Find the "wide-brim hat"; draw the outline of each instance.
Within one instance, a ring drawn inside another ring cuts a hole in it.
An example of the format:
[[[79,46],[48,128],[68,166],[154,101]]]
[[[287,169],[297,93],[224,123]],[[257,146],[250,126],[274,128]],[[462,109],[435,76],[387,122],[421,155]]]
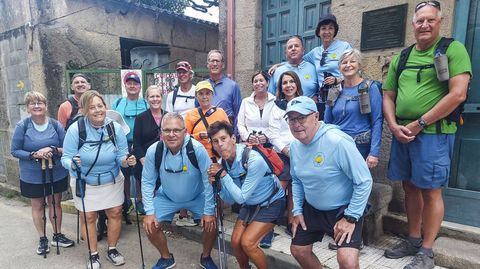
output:
[[[119,124],[120,124],[122,129],[126,136],[130,131],[130,128],[126,123],[122,115],[118,112],[114,110],[107,110],[106,113],[106,117],[107,117],[113,120]]]

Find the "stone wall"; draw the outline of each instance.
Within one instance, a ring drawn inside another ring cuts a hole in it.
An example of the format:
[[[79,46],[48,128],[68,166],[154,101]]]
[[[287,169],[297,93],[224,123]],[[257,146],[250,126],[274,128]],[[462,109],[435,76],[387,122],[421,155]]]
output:
[[[128,1],[122,3],[118,1],[72,0],[2,0],[0,5],[0,75],[0,181],[18,185],[18,161],[10,155],[10,141],[16,123],[26,115],[23,98],[25,92],[31,90],[40,91],[47,96],[50,115],[56,117],[58,105],[65,100],[69,89],[65,85],[65,76],[66,66],[70,62],[93,69],[107,68],[112,69],[121,68],[120,38],[126,38],[166,45],[170,48],[170,60],[185,59],[190,61],[194,68],[206,68],[207,51],[218,47],[218,27],[214,24],[206,24],[195,20],[175,16],[152,9],[136,6]],[[175,61],[169,67],[174,69]]]

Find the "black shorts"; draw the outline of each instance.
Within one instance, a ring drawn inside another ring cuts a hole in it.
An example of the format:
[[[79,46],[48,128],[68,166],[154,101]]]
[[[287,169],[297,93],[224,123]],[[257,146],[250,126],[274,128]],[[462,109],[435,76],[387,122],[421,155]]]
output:
[[[292,245],[305,246],[313,244],[317,241],[321,242],[325,234],[329,235],[333,237],[334,227],[337,221],[343,218],[343,213],[347,206],[346,205],[336,209],[328,211],[320,211],[313,207],[305,201],[303,208],[303,214],[305,223],[308,229],[305,231],[298,225],[295,236],[292,240]],[[339,247],[350,247],[359,249],[361,245],[362,237],[363,217],[362,216],[356,224],[350,243],[343,242]]]
[[[290,168],[290,161],[289,157],[282,153],[278,153],[279,156],[282,160],[284,164],[284,168],[282,172],[278,177],[280,181],[291,181]]]
[[[23,197],[30,198],[40,198],[44,197],[44,185],[42,184],[34,184],[25,182],[21,180],[20,181],[20,186],[21,194]],[[68,184],[68,176],[66,177],[53,183],[53,192],[56,193],[62,193],[62,192],[67,190]],[[51,183],[46,183],[45,186],[45,195],[47,196],[51,195]]]
[[[249,220],[254,221],[268,223],[272,223],[276,224],[277,222],[284,214],[286,203],[285,196],[273,202],[268,206],[261,207],[257,214],[254,214],[256,210],[257,205],[242,205],[239,213],[238,218],[244,221],[244,222],[248,222]]]

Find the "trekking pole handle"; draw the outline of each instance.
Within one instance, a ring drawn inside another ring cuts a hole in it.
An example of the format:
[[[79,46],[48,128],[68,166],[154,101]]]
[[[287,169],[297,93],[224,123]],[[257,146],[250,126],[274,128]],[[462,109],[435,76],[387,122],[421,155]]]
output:
[[[49,159],[48,157],[48,168],[51,169],[53,168],[53,161],[51,156]]]
[[[42,170],[46,170],[46,160],[42,158],[41,161],[41,168]]]

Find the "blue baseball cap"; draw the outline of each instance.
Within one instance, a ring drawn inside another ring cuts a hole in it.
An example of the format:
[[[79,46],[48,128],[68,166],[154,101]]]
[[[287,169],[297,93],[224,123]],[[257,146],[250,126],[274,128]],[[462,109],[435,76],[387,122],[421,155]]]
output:
[[[290,112],[294,111],[299,113],[303,115],[307,115],[318,111],[315,103],[310,97],[304,96],[298,96],[288,102],[285,115],[286,115]]]

